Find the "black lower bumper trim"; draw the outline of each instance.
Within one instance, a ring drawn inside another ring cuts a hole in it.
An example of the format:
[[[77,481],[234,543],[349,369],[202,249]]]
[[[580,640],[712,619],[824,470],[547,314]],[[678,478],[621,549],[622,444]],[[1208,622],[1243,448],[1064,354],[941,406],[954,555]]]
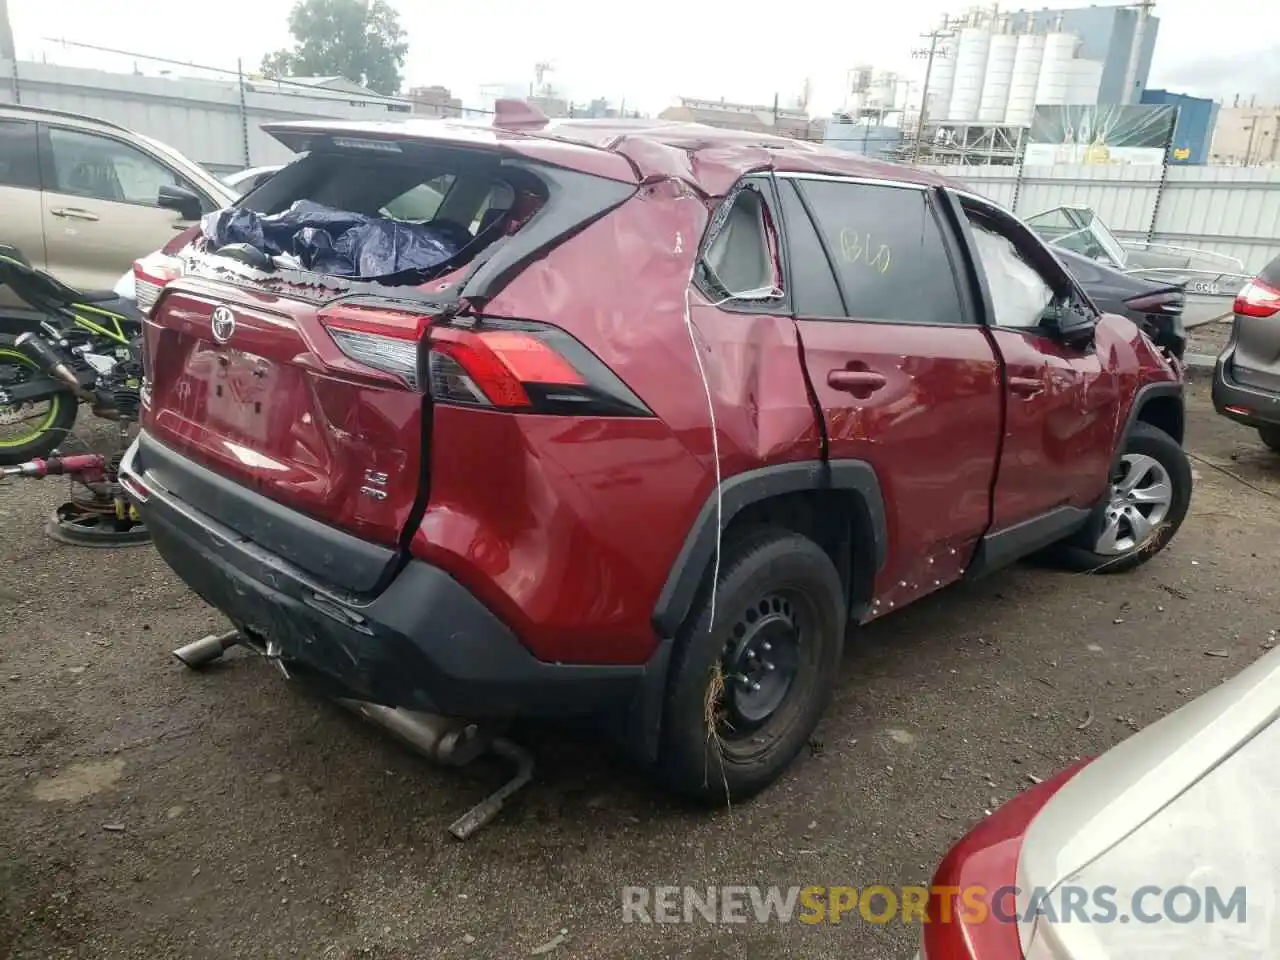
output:
[[[646,666],[563,665],[539,661],[522,645],[512,631],[463,586],[440,569],[419,561],[409,561],[376,598],[355,598],[335,593],[300,569],[201,512],[150,478],[136,442],[126,456],[121,473],[140,482],[147,496],[139,505],[159,554],[187,585],[247,634],[278,649],[282,659],[320,676],[335,693],[372,702],[468,718],[553,717],[629,710],[639,704],[642,686],[651,670]]]
[[[1218,359],[1215,366],[1212,388],[1212,399],[1216,410],[1219,414],[1243,425],[1255,428],[1259,427],[1280,426],[1280,394],[1240,383],[1232,375],[1233,348],[1229,346]],[[1231,407],[1249,411],[1243,414]]]

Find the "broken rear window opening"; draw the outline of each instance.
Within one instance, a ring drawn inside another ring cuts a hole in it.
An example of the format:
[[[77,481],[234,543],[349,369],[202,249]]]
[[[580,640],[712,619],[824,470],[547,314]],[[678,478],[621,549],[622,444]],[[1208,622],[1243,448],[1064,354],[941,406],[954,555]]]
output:
[[[780,257],[774,225],[767,205],[755,184],[744,184],[722,203],[709,226],[705,251],[699,262],[699,272],[702,280],[719,295],[726,298],[759,300],[776,298],[781,291]]]
[[[487,248],[516,232],[546,201],[546,187],[529,171],[503,166],[497,158],[464,150],[424,150],[378,153],[335,150],[315,152],[283,169],[242,204],[209,214],[200,222],[204,252],[227,257],[268,273],[280,270],[301,270],[329,276],[407,285],[420,284],[468,263]]]

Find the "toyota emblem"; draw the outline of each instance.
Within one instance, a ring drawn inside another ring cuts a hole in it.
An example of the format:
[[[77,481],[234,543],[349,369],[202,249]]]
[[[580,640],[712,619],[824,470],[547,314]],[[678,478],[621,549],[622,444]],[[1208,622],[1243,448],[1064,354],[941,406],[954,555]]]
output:
[[[219,306],[213,312],[211,318],[211,330],[213,338],[220,343],[227,343],[234,333],[236,324],[235,317],[232,311],[227,306]]]

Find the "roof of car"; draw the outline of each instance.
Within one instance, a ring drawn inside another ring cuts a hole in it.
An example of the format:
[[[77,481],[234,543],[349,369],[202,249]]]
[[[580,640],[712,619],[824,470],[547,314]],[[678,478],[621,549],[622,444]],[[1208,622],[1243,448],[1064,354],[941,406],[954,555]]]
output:
[[[444,140],[458,146],[499,148],[570,166],[601,167],[599,172],[643,180],[678,177],[710,196],[724,196],[742,176],[753,171],[770,170],[843,176],[952,187],[955,183],[919,168],[879,160],[792,138],[677,121],[608,119],[568,119],[498,127],[483,121],[409,118],[391,121],[305,121],[262,125],[296,150],[307,134]],[[600,164],[611,154],[613,164]]]
[[[0,112],[10,115],[27,115],[34,119],[49,118],[72,121],[120,132],[132,134],[134,132],[115,122],[92,116],[75,112],[28,104],[0,103]]]

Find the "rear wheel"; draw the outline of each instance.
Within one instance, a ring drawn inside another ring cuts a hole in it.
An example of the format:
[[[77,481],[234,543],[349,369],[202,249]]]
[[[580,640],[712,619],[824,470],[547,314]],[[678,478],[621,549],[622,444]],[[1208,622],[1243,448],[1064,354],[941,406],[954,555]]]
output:
[[[1067,565],[1078,570],[1102,573],[1122,572],[1139,566],[1160,551],[1175,535],[1188,511],[1192,489],[1191,469],[1186,454],[1172,437],[1151,425],[1140,422],[1135,424],[1128,438],[1104,500],[1097,505],[1087,526],[1058,552]]]
[[[1280,452],[1280,427],[1274,426],[1264,426],[1256,429],[1262,442],[1271,450],[1276,452]]]
[[[661,770],[672,787],[702,802],[719,805],[749,797],[773,783],[806,744],[828,703],[839,663],[845,625],[845,596],[836,568],[822,548],[808,538],[786,530],[763,527],[728,545],[716,591],[716,614],[713,622],[710,596],[704,597],[674,655],[664,716]]]
[[[36,401],[13,404],[0,404],[0,465],[13,465],[35,458],[46,456],[62,443],[74,425],[77,413],[77,398],[69,391],[61,391]],[[0,344],[0,390],[26,382],[40,375],[38,367],[26,355],[6,344]]]

